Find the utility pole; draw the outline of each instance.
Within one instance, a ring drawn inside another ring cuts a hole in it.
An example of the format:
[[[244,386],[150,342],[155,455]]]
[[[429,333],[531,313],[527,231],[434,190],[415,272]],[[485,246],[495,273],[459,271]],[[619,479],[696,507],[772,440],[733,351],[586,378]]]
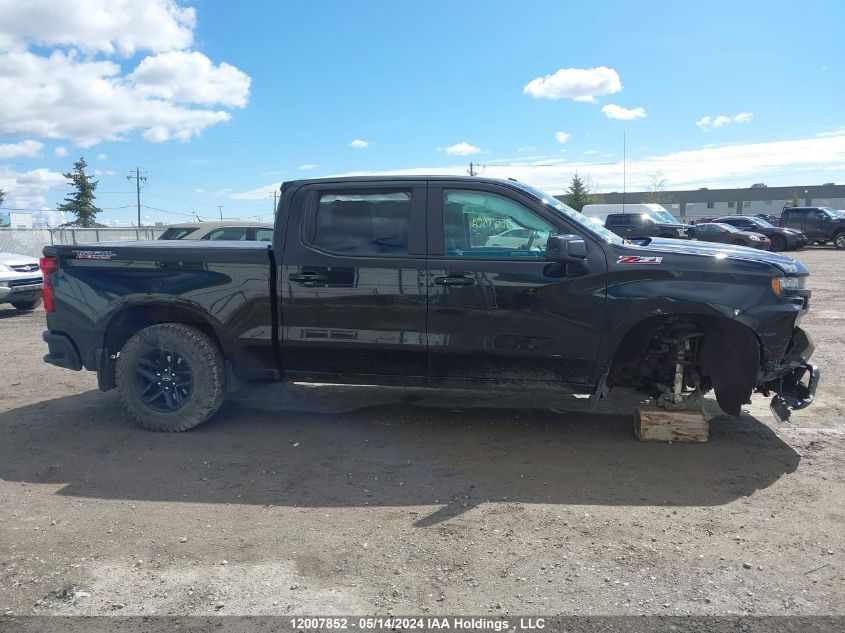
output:
[[[472,162],[469,163],[469,168],[468,173],[470,176],[474,176],[478,173],[474,170],[474,166]]]
[[[622,213],[625,214],[626,192],[626,159],[627,155],[626,148],[626,131],[623,131],[623,181],[622,204]]]
[[[147,175],[141,177],[139,169],[136,165],[136,170],[134,176],[130,171],[130,174],[126,176],[127,180],[131,182],[134,180],[136,185],[137,209],[137,225],[139,229],[141,226],[141,209],[140,196],[141,182],[146,183],[147,179]]]
[[[277,191],[273,190],[271,193],[273,200],[273,206],[272,210],[274,216],[275,215],[277,206]]]
[[[222,211],[223,205],[218,205],[219,211],[219,215],[221,222],[223,219],[223,215]]]

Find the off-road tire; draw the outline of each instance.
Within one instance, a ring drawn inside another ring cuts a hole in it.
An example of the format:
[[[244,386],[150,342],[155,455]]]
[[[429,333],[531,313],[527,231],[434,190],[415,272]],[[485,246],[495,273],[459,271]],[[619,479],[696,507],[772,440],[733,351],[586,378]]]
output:
[[[784,251],[787,247],[787,243],[784,237],[777,235],[773,235],[771,238],[771,249],[774,251]]]
[[[845,232],[839,232],[834,238],[833,243],[836,248],[841,250],[845,248]]]
[[[42,297],[37,297],[36,299],[24,301],[15,301],[10,304],[16,309],[20,311],[31,311],[35,309],[42,304]]]
[[[176,323],[166,323],[151,326],[139,331],[128,340],[121,350],[116,363],[115,375],[118,394],[129,416],[143,428],[160,432],[179,432],[188,430],[204,422],[217,412],[225,398],[225,366],[221,350],[209,336],[195,327]],[[159,412],[152,409],[141,401],[135,377],[136,368],[145,355],[158,349],[163,349],[174,352],[186,360],[192,372],[192,390],[185,403],[177,410],[169,412]]]

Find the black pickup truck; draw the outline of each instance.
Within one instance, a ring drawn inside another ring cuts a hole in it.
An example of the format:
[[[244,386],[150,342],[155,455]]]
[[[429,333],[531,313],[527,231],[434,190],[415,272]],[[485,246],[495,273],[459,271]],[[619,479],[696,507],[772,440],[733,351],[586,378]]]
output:
[[[723,411],[737,416],[754,391],[774,395],[772,409],[781,420],[811,403],[818,380],[818,369],[807,363],[814,345],[797,324],[810,305],[806,268],[788,257],[746,248],[658,238],[631,243],[544,193],[514,181],[433,176],[397,178],[344,178],[287,182],[282,187],[272,243],[162,241],[45,247],[42,261],[49,352],[44,361],[62,367],[96,371],[101,390],[117,389],[129,414],[146,429],[184,431],[208,419],[243,381],[278,380],[464,388],[541,388],[604,397],[616,384],[641,389],[666,408],[686,408],[712,388]]]

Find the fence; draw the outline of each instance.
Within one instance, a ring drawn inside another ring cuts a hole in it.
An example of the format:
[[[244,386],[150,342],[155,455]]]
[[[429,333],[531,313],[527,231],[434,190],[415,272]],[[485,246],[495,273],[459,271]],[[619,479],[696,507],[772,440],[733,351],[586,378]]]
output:
[[[0,228],[0,252],[8,252],[35,257],[40,257],[44,246],[52,244],[64,245],[87,244],[103,241],[131,241],[156,239],[164,232],[164,228],[141,227],[143,228],[90,228],[22,229]]]

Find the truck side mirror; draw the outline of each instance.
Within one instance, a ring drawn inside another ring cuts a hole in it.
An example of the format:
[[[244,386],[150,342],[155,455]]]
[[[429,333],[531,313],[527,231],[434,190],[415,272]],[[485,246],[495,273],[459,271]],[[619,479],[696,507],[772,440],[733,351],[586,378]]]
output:
[[[586,243],[580,236],[571,234],[565,235],[550,235],[546,244],[546,260],[557,262],[569,262],[581,260],[585,260],[588,254]]]

